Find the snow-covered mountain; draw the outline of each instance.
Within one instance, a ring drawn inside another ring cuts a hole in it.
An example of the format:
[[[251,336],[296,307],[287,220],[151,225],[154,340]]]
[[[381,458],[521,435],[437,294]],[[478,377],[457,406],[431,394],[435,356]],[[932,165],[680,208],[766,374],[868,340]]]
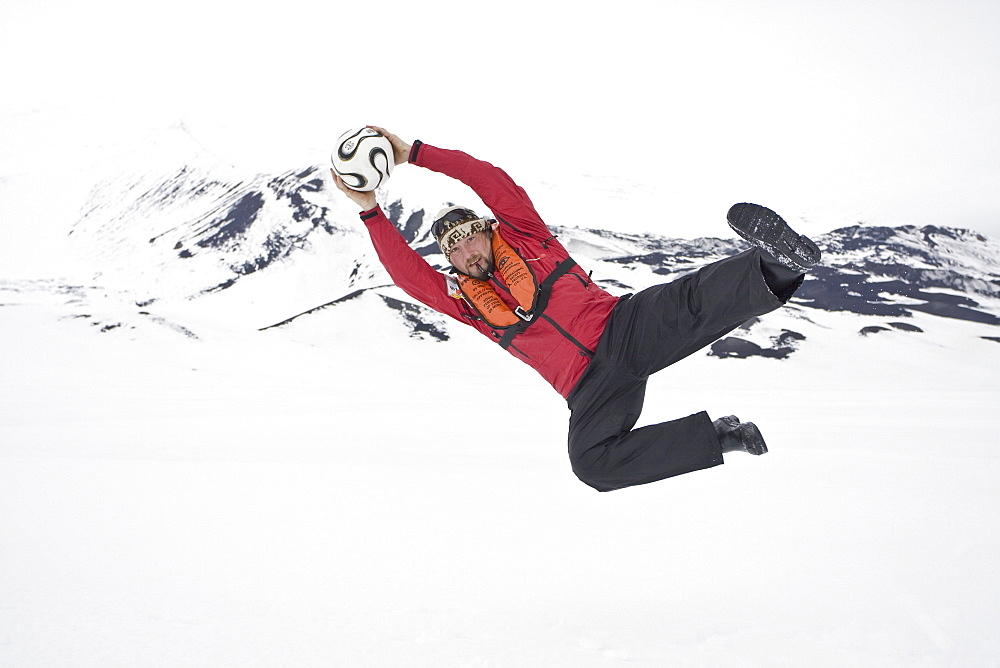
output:
[[[565,402],[530,370],[465,327],[432,313],[390,285],[351,204],[331,186],[325,169],[308,163],[262,175],[217,161],[179,128],[162,145],[102,174],[68,239],[88,271],[75,277],[0,281],[0,579],[0,665],[531,665],[583,667],[688,665],[973,666],[995,664],[1000,535],[995,522],[1000,471],[995,429],[999,249],[995,241],[955,228],[876,227],[845,220],[817,238],[827,255],[791,303],[652,378],[640,423],[649,424],[704,410],[714,417],[733,412],[762,426],[771,452],[767,457],[727,456],[725,467],[602,496],[576,481],[565,458]],[[527,186],[544,217],[594,278],[618,295],[672,278],[744,248],[735,238],[680,239],[606,229],[598,213],[572,216],[550,203],[566,192]],[[444,177],[411,168],[394,174],[382,203],[407,240],[435,266],[444,264],[428,234],[428,214],[447,201],[476,204]],[[816,221],[791,219],[815,234]]]
[[[1000,318],[1000,244],[974,232],[963,229],[939,227],[869,227],[858,224],[833,230],[815,238],[824,253],[822,265],[812,270],[784,313],[768,316],[769,321],[792,313],[803,320],[800,327],[783,329],[769,337],[768,343],[753,343],[753,333],[761,330],[759,319],[747,323],[738,334],[715,343],[709,353],[720,357],[744,357],[752,355],[785,358],[808,337],[796,329],[809,330],[808,322],[823,318],[821,313],[848,313],[861,316],[847,324],[863,336],[893,330],[920,334],[923,330],[912,321],[916,312],[991,326],[969,329],[970,334],[998,341]],[[641,237],[590,230],[591,239],[578,239],[576,231],[568,231],[570,249],[604,264],[620,264],[633,270],[639,265],[646,268],[660,280],[671,280],[704,264],[745,249],[743,242],[714,239],[678,240],[645,236]],[[648,285],[648,276],[632,283],[619,278],[608,282],[626,289],[639,289]],[[610,248],[600,249],[599,239],[608,239]]]
[[[181,127],[169,141],[175,157],[184,149],[195,158],[176,165],[162,159],[158,169],[129,170],[98,182],[71,234],[74,243],[93,265],[95,281],[106,298],[109,290],[127,297],[125,313],[107,314],[100,328],[127,329],[165,309],[175,326],[196,335],[197,326],[184,322],[182,313],[198,303],[203,317],[211,318],[212,305],[222,299],[246,316],[245,324],[261,329],[296,322],[302,327],[352,299],[374,299],[398,315],[410,335],[445,341],[453,325],[393,288],[349,202],[334,187],[324,166],[305,165],[276,174],[245,174],[214,162],[199,150]],[[853,223],[815,238],[824,252],[823,264],[812,272],[786,309],[745,326],[712,346],[709,354],[722,358],[756,356],[786,358],[825,330],[850,328],[851,334],[927,335],[924,315],[960,321],[968,336],[1000,341],[1000,243],[969,230],[947,227],[882,227]],[[741,240],[708,237],[690,240],[552,224],[553,231],[602,286],[620,295],[670,280],[747,247]],[[408,183],[383,195],[383,206],[408,242],[432,264],[443,270],[446,264],[430,234],[428,210],[457,196],[437,182],[427,181],[428,197]],[[831,314],[851,314],[853,318],[831,318]]]

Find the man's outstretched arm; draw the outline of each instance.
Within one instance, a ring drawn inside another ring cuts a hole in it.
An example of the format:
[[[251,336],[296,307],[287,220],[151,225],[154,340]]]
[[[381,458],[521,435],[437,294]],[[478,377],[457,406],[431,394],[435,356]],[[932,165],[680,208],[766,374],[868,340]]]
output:
[[[458,150],[443,149],[417,141],[412,144],[409,160],[412,163],[458,180],[469,186],[495,215],[519,230],[543,239],[551,235],[524,189],[517,184],[503,169]]]
[[[445,276],[433,268],[415,251],[405,241],[378,205],[373,191],[364,192],[353,190],[331,168],[331,175],[338,189],[361,208],[360,216],[367,228],[379,258],[395,284],[412,297],[431,308],[465,322],[460,301],[449,297]],[[378,129],[390,139],[398,160],[397,143],[403,145],[398,148],[404,155],[408,154],[408,147],[396,137]]]

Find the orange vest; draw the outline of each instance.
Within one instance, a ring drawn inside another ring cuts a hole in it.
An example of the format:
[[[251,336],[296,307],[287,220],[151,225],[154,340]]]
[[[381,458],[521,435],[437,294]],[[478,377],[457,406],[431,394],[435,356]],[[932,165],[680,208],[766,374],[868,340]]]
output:
[[[497,328],[509,327],[523,321],[531,321],[539,292],[538,281],[533,271],[526,261],[508,244],[502,239],[498,231],[494,231],[492,238],[492,247],[494,256],[495,270],[519,305],[512,311],[488,281],[479,280],[463,274],[457,275],[457,281],[462,297],[491,326]]]

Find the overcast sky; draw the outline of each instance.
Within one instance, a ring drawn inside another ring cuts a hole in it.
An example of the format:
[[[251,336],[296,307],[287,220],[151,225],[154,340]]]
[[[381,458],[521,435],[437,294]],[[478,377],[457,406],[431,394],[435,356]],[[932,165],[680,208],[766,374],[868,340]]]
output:
[[[141,146],[150,130],[183,120],[197,137],[222,158],[275,172],[325,159],[333,139],[349,127],[376,122],[406,138],[464,150],[502,166],[519,180],[558,182],[563,176],[612,174],[663,188],[672,207],[647,220],[647,229],[674,236],[723,235],[695,226],[698,211],[724,212],[731,202],[751,200],[794,214],[828,211],[874,222],[956,225],[1000,236],[1000,1],[841,0],[828,2],[642,0],[478,3],[440,0],[350,3],[304,1],[284,5],[180,0],[155,5],[112,1],[4,0],[0,30],[0,177],[58,169],[66,185],[85,181],[92,166],[109,160],[124,146]],[[8,187],[0,212],[18,211]],[[6,242],[20,222],[5,215]]]

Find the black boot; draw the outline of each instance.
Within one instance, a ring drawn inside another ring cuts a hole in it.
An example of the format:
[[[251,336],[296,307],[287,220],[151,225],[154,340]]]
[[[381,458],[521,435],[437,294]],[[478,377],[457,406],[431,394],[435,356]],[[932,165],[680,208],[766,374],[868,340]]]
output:
[[[755,455],[760,455],[766,453],[768,449],[758,428],[752,423],[741,423],[736,416],[725,416],[714,421],[713,425],[718,436],[723,453],[738,451],[745,452]]]
[[[802,274],[821,261],[821,252],[814,242],[806,237],[795,233],[781,217],[772,210],[756,204],[742,203],[733,205],[727,215],[728,224],[738,235],[758,248],[785,267]]]

